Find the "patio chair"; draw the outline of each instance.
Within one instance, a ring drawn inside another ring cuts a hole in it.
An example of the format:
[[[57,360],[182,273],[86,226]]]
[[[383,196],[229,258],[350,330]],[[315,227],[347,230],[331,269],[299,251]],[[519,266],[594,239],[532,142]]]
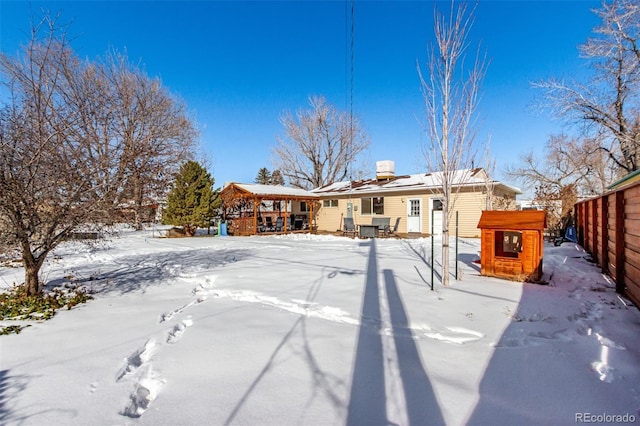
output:
[[[353,218],[344,218],[343,227],[343,236],[350,236],[355,237],[356,235],[356,227]]]
[[[385,227],[384,232],[384,236],[387,237],[393,236],[397,236],[397,233],[399,225],[401,218],[397,217],[395,223],[392,229],[390,226]]]
[[[267,216],[265,219],[266,223],[265,224],[264,230],[270,232],[274,230],[275,228],[271,216]]]
[[[386,231],[389,229],[390,225],[390,218],[388,217],[373,217],[372,220],[371,225],[373,226],[377,226],[378,228],[378,236],[386,236]]]
[[[278,217],[276,218],[275,231],[278,232],[283,232],[284,230],[284,221],[283,217]]]

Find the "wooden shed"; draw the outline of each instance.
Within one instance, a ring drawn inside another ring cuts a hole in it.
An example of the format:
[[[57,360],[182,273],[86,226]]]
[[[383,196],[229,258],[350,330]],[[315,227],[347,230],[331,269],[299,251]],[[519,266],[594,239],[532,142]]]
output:
[[[542,276],[543,253],[544,249],[543,233],[546,226],[546,211],[528,210],[526,211],[483,211],[478,226],[481,230],[481,274],[523,281],[539,281]]]

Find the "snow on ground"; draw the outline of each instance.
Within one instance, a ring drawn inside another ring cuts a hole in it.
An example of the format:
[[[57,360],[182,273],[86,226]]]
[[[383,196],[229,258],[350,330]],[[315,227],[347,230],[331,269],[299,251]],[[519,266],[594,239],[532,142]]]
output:
[[[437,281],[431,292],[430,240],[364,240],[311,235],[164,239],[150,232],[123,232],[118,238],[90,247],[71,242],[59,248],[44,267],[43,277],[53,285],[72,279],[93,289],[95,300],[23,330],[19,335],[0,336],[0,425],[195,425],[554,424],[575,424],[576,419],[606,420],[618,415],[640,422],[640,311],[616,295],[613,283],[599,272],[581,248],[573,244],[545,247],[544,270],[550,285],[524,284],[479,276],[479,240],[460,241],[461,280],[444,289]],[[0,268],[0,286],[23,281],[21,268]]]

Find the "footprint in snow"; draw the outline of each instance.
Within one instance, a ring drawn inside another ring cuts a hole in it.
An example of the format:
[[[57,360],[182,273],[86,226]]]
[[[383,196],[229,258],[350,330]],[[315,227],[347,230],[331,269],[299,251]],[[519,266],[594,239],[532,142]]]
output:
[[[130,401],[120,414],[132,418],[139,418],[147,410],[158,395],[165,381],[158,376],[158,374],[149,367],[143,377],[137,382],[133,391],[130,395]]]
[[[177,343],[182,338],[183,334],[187,327],[193,325],[193,321],[189,318],[188,318],[175,325],[168,333],[166,342],[170,344]]]
[[[195,300],[183,306],[168,313],[163,313],[160,315],[159,324],[170,320],[176,315],[182,312],[191,306],[204,302],[207,298],[207,296],[201,296]]]
[[[526,336],[511,337],[503,339],[494,345],[495,347],[510,348],[528,347],[539,346],[551,341],[570,342],[573,340],[568,329],[563,329],[549,332],[541,331],[528,333]]]
[[[215,282],[218,276],[210,276],[212,277],[205,278],[204,282],[200,283],[192,289],[192,294],[195,295],[202,294],[206,295],[211,293],[215,286]]]
[[[119,382],[123,378],[133,373],[144,364],[149,361],[156,348],[156,343],[152,338],[145,343],[145,345],[133,352],[130,356],[125,359],[125,365],[121,368],[116,377],[116,382]]]

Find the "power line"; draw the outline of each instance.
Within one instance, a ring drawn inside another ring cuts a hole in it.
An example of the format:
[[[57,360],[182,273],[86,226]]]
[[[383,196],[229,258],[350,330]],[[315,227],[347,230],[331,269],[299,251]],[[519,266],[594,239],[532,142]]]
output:
[[[349,144],[348,151],[353,149],[354,130],[353,121],[354,78],[354,18],[355,0],[350,0],[350,20],[348,15],[349,7],[349,0],[345,0],[345,102],[347,106],[349,117]],[[348,159],[349,177],[350,183],[352,180],[352,163],[351,152],[348,152]],[[349,20],[351,25],[349,30]]]

